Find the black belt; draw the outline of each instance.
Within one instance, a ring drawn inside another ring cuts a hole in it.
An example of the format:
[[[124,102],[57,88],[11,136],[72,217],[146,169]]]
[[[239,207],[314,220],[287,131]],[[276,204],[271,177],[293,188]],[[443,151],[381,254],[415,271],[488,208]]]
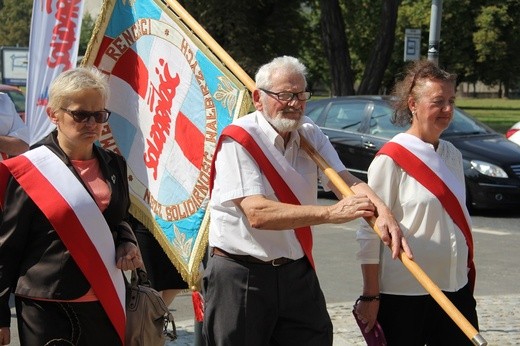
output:
[[[246,262],[248,263],[259,264],[277,266],[281,266],[290,263],[294,262],[295,260],[283,257],[282,257],[268,261],[263,261],[253,256],[247,255],[241,255],[231,254],[217,247],[213,247],[211,251],[211,255],[216,255],[222,257],[227,257],[235,260],[241,262]]]

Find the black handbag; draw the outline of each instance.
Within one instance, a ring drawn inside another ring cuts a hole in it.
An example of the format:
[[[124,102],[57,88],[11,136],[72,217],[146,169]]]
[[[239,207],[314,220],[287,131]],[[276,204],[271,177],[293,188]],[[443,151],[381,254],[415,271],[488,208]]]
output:
[[[138,268],[132,271],[130,283],[126,279],[126,326],[125,345],[130,346],[153,346],[158,345],[163,346],[167,339],[174,340],[177,338],[176,329],[173,316],[164,302],[159,292],[152,288],[148,279],[146,271]],[[172,327],[172,331],[168,331],[169,323]]]

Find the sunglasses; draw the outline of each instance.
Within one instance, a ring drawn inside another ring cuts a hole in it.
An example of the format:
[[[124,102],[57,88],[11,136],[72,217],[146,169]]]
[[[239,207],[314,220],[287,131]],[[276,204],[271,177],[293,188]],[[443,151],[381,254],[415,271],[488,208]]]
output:
[[[96,123],[103,123],[107,122],[111,114],[110,110],[105,109],[101,111],[93,111],[75,110],[71,110],[64,108],[59,108],[63,111],[71,115],[74,121],[79,123],[86,122],[92,117],[93,117]]]

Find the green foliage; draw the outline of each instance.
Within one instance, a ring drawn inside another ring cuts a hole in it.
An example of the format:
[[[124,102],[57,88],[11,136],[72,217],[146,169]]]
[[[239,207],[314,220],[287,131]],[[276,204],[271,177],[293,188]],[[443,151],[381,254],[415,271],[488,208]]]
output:
[[[368,60],[373,45],[376,38],[374,33],[378,32],[382,2],[383,0],[362,0],[358,1],[342,1],[342,9],[346,24],[346,30],[350,48],[350,52],[352,63],[352,69],[356,78],[356,85],[360,82],[361,77],[365,68],[365,64]]]
[[[500,133],[504,133],[514,124],[520,120],[520,100],[494,99],[457,98],[456,105]]]
[[[262,64],[279,55],[297,55],[299,51],[299,46],[302,39],[304,24],[303,16],[300,10],[301,0],[286,0],[282,1],[272,0],[253,1],[233,0],[192,0],[183,2],[186,9],[252,78],[258,67]]]
[[[474,32],[473,41],[475,46],[478,72],[480,79],[485,83],[492,85],[502,83],[508,88],[518,84],[520,76],[520,62],[517,55],[520,54],[520,24],[518,19],[520,8],[519,1],[503,1],[497,5],[491,4],[487,6],[483,6],[479,14],[475,20],[477,30]]]
[[[82,21],[79,46],[78,52],[78,56],[83,56],[88,46],[89,41],[92,35],[92,33],[95,23],[95,21],[90,14],[91,13],[87,13],[83,18]]]
[[[328,90],[331,83],[331,77],[329,72],[329,68],[322,42],[321,34],[319,10],[319,1],[315,0],[305,2],[301,9],[301,14],[305,25],[303,33],[305,39],[300,41],[297,55],[308,68],[308,74],[307,79],[309,89],[318,94],[328,94]]]
[[[186,9],[252,78],[259,66],[274,57],[285,54],[299,56],[309,69],[308,81],[311,89],[327,92],[332,80],[321,34],[320,19],[320,0],[186,0],[180,2]],[[466,0],[448,1],[443,2],[440,42],[439,64],[451,72],[458,73],[459,81],[473,83],[479,80],[491,85],[501,85],[506,92],[520,89],[520,0]],[[339,0],[346,30],[347,44],[356,86],[360,84],[366,64],[369,60],[381,21],[381,10],[385,0],[359,0],[355,1]],[[432,0],[401,0],[395,32],[396,36],[391,60],[386,70],[382,88],[383,92],[389,92],[396,78],[403,70],[404,33],[406,28],[421,29],[421,57],[427,58]],[[33,0],[0,0],[0,46],[28,46]],[[95,22],[90,15],[83,17],[79,55],[84,54]]]
[[[0,13],[0,46],[11,46],[28,47],[29,45],[30,27],[33,1],[29,0],[3,0]]]

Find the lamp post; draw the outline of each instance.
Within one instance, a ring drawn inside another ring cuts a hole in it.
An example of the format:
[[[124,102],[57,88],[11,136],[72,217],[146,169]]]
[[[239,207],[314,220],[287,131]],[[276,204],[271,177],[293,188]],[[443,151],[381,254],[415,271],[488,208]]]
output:
[[[442,13],[442,0],[432,0],[431,12],[430,23],[430,29],[428,47],[428,60],[432,61],[436,64],[438,64],[439,54],[439,47],[440,33]]]

